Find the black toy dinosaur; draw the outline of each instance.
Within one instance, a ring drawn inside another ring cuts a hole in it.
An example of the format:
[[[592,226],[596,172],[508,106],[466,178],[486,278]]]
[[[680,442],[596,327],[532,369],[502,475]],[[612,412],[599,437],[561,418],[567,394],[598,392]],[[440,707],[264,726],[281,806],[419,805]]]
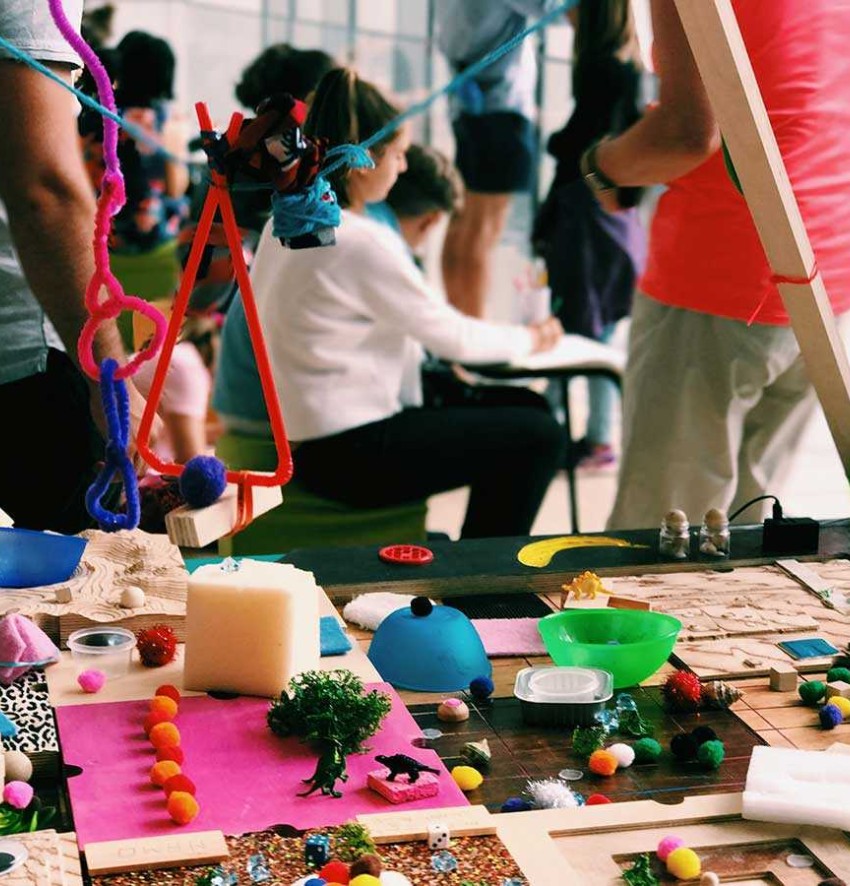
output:
[[[396,754],[392,755],[379,755],[375,756],[376,761],[389,769],[388,781],[394,781],[398,775],[407,774],[409,783],[415,783],[418,779],[421,772],[428,772],[439,775],[440,770],[427,766],[404,754]]]
[[[339,742],[333,741],[323,742],[323,749],[320,755],[313,775],[302,782],[311,785],[310,789],[297,795],[303,797],[308,796],[320,789],[322,793],[339,799],[342,795],[336,788],[336,781],[346,782],[349,778],[346,769],[346,759]]]

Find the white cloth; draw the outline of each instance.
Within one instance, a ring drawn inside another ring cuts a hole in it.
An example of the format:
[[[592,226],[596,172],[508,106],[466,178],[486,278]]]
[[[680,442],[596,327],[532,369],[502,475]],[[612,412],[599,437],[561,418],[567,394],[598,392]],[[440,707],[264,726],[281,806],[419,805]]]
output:
[[[252,270],[252,281],[288,434],[295,441],[320,438],[391,417],[404,407],[422,404],[421,381],[414,365],[421,357],[421,349],[410,347],[413,341],[444,359],[470,364],[513,361],[531,353],[533,336],[525,327],[500,325],[467,317],[437,297],[410,259],[402,238],[384,225],[346,210],[333,247],[298,250],[285,249],[272,235],[270,223],[264,230]]]

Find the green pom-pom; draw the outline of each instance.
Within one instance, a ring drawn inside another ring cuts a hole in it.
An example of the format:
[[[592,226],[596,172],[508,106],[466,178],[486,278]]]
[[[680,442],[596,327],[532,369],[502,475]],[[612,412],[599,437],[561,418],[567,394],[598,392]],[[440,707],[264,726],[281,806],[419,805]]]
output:
[[[659,742],[651,738],[642,738],[633,744],[633,749],[635,753],[635,762],[639,764],[644,763],[652,763],[657,762],[662,752],[662,748]]]
[[[827,682],[836,682],[840,681],[850,683],[850,668],[842,667],[834,667],[829,670],[827,674]]]
[[[601,726],[593,727],[578,727],[573,731],[572,738],[572,748],[576,755],[580,757],[587,758],[595,751],[603,747],[607,734],[605,728]]]
[[[825,696],[826,690],[826,686],[824,682],[820,681],[809,681],[801,684],[798,689],[799,695],[803,702],[809,705],[814,705]]]
[[[717,769],[721,764],[725,756],[725,749],[723,743],[718,740],[710,740],[700,745],[697,754],[697,758],[702,765],[709,769]]]

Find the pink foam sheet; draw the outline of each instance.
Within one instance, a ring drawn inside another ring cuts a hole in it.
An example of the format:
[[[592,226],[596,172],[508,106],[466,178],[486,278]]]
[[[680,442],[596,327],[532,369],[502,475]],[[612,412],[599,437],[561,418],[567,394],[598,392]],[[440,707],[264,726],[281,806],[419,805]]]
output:
[[[495,619],[473,619],[472,623],[479,635],[488,657],[507,657],[529,655],[546,655],[546,650],[538,629],[539,618],[497,618]]]
[[[164,792],[150,784],[149,775],[156,753],[144,733],[142,724],[150,703],[141,701],[59,707],[56,713],[64,762],[83,771],[67,780],[77,836],[81,850],[88,843],[219,829],[227,835],[240,835],[284,823],[298,829],[339,825],[358,815],[399,809],[367,787],[368,772],[376,770],[375,754],[405,753],[440,770],[438,795],[405,804],[407,810],[469,805],[467,801],[433,750],[414,747],[411,741],[422,733],[393,688],[386,684],[369,684],[392,697],[392,709],[381,730],[369,743],[370,753],[348,757],[349,782],[337,785],[344,795],[340,800],[317,793],[305,798],[295,796],[307,788],[301,781],[314,773],[317,757],[314,750],[296,739],[277,738],[266,726],[267,700],[246,697],[224,700],[203,696],[182,698],[176,721],[186,759],[181,769],[196,783],[200,814],[189,825],[177,826],[168,817]]]

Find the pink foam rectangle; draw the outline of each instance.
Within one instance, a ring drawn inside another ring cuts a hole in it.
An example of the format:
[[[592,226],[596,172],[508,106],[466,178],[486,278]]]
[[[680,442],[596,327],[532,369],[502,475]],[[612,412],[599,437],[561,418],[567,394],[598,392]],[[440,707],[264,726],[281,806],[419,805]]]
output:
[[[421,773],[417,781],[410,783],[406,777],[393,781],[387,780],[388,769],[378,769],[368,774],[367,785],[393,804],[410,803],[417,800],[435,796],[439,793],[439,780],[437,776],[429,772]]]
[[[141,728],[149,703],[141,701],[59,707],[56,713],[65,764],[82,768],[82,774],[69,778],[68,785],[79,845],[83,849],[86,843],[219,829],[229,836],[257,831],[282,823],[300,829],[341,824],[359,814],[387,811],[389,802],[367,787],[367,776],[375,767],[375,754],[407,753],[427,765],[440,769],[438,795],[409,802],[407,808],[418,809],[469,805],[434,751],[412,747],[411,742],[422,733],[396,692],[387,684],[370,684],[391,696],[392,709],[379,732],[370,743],[370,753],[348,757],[349,782],[340,786],[344,796],[339,800],[319,794],[303,798],[296,796],[315,769],[316,754],[310,746],[274,736],[265,724],[269,701],[245,696],[226,701],[203,696],[182,699],[176,723],[180,731],[185,758],[182,770],[195,782],[201,813],[192,823],[179,829],[167,816],[163,791],[150,785],[148,775],[156,754]]]
[[[479,635],[488,657],[508,657],[528,655],[546,655],[546,649],[538,630],[539,618],[497,618],[495,619],[473,619],[472,623]]]

